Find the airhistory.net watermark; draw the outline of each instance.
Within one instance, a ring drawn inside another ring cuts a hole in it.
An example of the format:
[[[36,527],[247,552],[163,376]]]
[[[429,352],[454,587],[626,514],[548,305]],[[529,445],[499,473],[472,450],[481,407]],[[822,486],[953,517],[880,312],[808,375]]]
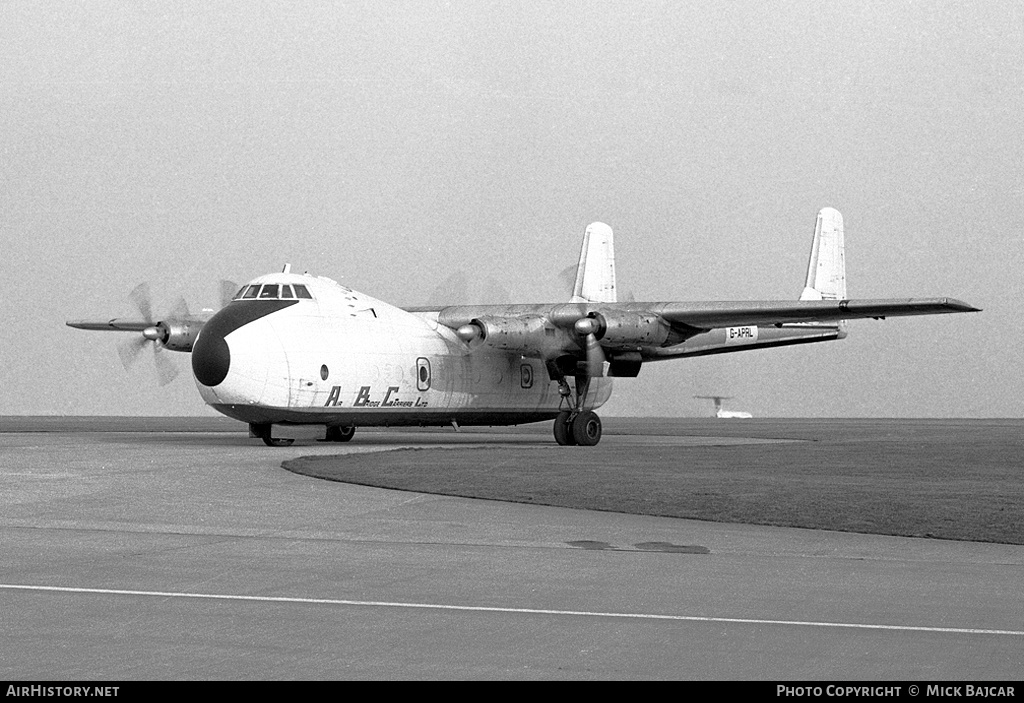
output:
[[[55,686],[33,685],[8,685],[6,689],[6,696],[11,697],[66,697],[70,698],[93,697],[114,697],[118,695],[119,686]]]

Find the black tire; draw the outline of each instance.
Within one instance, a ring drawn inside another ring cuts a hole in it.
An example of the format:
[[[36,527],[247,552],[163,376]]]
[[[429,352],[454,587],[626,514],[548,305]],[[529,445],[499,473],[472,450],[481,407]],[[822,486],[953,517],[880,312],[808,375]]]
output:
[[[600,441],[602,433],[602,428],[601,421],[598,415],[592,411],[583,411],[577,415],[572,424],[572,433],[576,444],[583,446],[594,446]]]
[[[272,433],[273,426],[269,424],[250,424],[250,436],[259,437],[267,446],[274,447],[284,447],[293,445],[294,439],[280,438],[273,438]]]
[[[571,415],[568,411],[563,411],[558,414],[554,421],[553,433],[557,443],[562,446],[571,446],[577,444],[572,430],[572,426],[569,422]]]
[[[328,426],[326,430],[326,441],[335,442],[347,442],[351,440],[354,435],[355,430],[354,426],[343,427],[339,426]]]

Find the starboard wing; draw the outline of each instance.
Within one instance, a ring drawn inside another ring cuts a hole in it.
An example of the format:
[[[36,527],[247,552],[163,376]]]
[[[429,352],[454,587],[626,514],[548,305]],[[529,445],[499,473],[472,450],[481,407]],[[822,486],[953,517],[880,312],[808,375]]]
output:
[[[934,298],[798,301],[709,302],[697,303],[669,302],[640,305],[646,310],[658,315],[674,327],[682,325],[698,329],[711,329],[750,325],[769,325],[805,322],[824,322],[868,318],[879,319],[888,317],[975,312],[980,310],[954,298]]]
[[[483,347],[550,360],[559,360],[563,371],[581,362],[589,375],[600,375],[601,361],[611,362],[611,375],[636,375],[641,362],[687,356],[694,356],[839,339],[846,336],[845,321],[855,319],[975,312],[979,309],[958,300],[944,297],[937,298],[723,302],[657,302],[605,303],[597,302],[525,305],[452,306],[425,314],[447,327],[472,350]]]
[[[573,320],[597,314],[626,313],[657,316],[673,327],[687,327],[702,330],[748,325],[766,325],[806,322],[823,322],[856,319],[976,312],[981,310],[954,298],[932,298],[798,301],[693,302],[568,303],[492,305],[466,305],[441,308],[404,308],[408,311],[424,313],[435,312],[440,323],[455,329],[478,318],[539,316],[551,320],[555,325],[564,326],[563,320]]]

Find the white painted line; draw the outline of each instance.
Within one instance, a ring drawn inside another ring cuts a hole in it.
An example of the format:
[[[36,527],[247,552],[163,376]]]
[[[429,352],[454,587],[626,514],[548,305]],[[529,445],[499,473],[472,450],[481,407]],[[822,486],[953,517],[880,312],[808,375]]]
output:
[[[361,606],[472,612],[486,612],[516,614],[535,614],[565,616],[701,622],[859,629],[983,635],[1024,636],[1024,631],[965,628],[913,626],[876,624],[801,621],[632,613],[626,613],[476,606],[466,606],[441,604],[286,597],[127,590],[119,589],[82,588],[32,585],[0,584],[0,589],[9,590],[40,591],[74,593],[241,601],[273,603]]]

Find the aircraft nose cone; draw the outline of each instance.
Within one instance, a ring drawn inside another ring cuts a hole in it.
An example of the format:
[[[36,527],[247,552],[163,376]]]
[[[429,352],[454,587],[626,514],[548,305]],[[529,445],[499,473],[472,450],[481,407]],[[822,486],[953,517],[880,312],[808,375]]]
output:
[[[297,299],[291,300],[258,300],[233,302],[215,314],[203,327],[192,350],[192,363],[194,375],[198,382],[208,387],[214,387],[222,383],[227,376],[231,365],[231,356],[226,337],[236,330],[250,323],[298,303]]]
[[[192,353],[192,365],[195,378],[205,386],[212,387],[219,385],[227,376],[230,366],[230,351],[224,334],[215,328],[202,330],[194,345]]]

